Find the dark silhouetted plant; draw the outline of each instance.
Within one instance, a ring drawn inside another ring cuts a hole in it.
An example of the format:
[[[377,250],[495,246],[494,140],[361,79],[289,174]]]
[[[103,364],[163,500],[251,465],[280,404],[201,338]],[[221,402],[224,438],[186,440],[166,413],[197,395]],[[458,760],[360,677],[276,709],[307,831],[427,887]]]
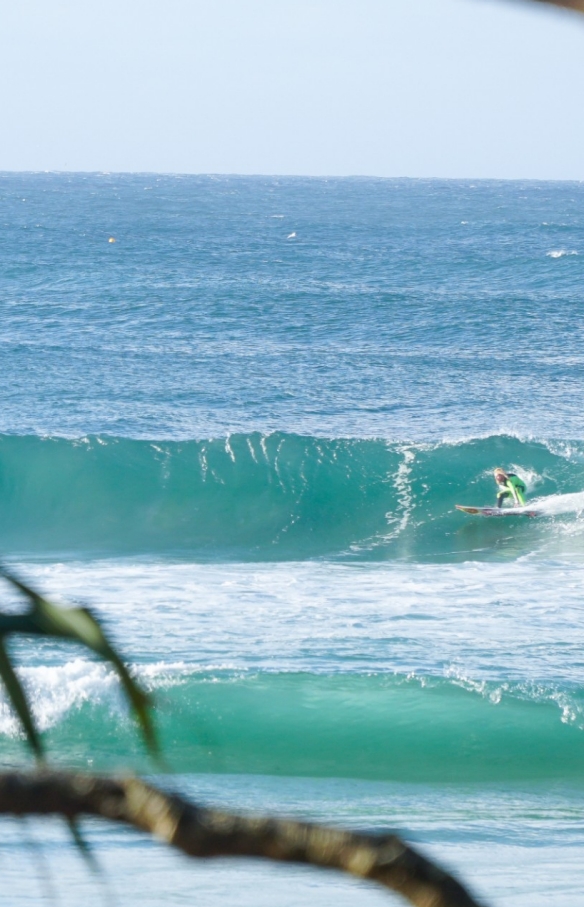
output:
[[[98,816],[140,829],[193,857],[231,856],[256,857],[340,870],[376,882],[399,893],[419,907],[479,907],[467,890],[452,876],[410,847],[399,836],[365,834],[267,816],[243,816],[194,804],[133,778],[117,779],[77,773],[47,771],[42,739],[34,720],[32,710],[6,646],[6,638],[14,634],[76,641],[110,663],[116,670],[151,754],[160,756],[148,697],[131,676],[119,655],[107,639],[96,617],[86,608],[65,608],[54,604],[1,566],[0,574],[25,596],[29,606],[23,613],[0,613],[0,676],[13,707],[22,724],[28,744],[40,764],[40,771],[31,773],[0,772],[0,816],[60,815],[68,822],[77,846],[92,863],[91,855],[77,824],[83,816]]]
[[[118,653],[108,640],[100,624],[88,608],[63,608],[52,603],[4,568],[0,566],[0,575],[21,592],[28,602],[28,608],[22,613],[0,613],[0,675],[11,703],[22,724],[28,742],[38,760],[43,760],[44,750],[41,736],[35,724],[31,707],[6,646],[7,637],[16,634],[74,641],[84,646],[112,665],[119,677],[124,691],[138,722],[148,749],[155,756],[159,756],[159,747],[151,713],[149,697],[131,676]]]

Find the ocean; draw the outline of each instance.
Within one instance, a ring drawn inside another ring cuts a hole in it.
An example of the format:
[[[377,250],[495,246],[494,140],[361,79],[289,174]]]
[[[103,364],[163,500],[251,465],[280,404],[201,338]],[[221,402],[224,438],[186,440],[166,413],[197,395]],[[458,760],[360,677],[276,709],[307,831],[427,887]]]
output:
[[[0,176],[0,338],[2,361],[0,424],[0,552],[5,563],[56,602],[91,605],[152,697],[168,770],[163,776],[146,753],[111,670],[73,646],[18,639],[12,647],[54,765],[97,771],[136,771],[202,802],[380,831],[394,829],[463,880],[480,900],[495,907],[579,906],[584,888],[584,429],[584,183],[31,173]],[[99,881],[88,872],[59,821],[0,822],[0,905],[89,904],[281,907],[398,903],[371,885],[317,871],[250,861],[189,861],[132,832],[87,821],[84,832],[105,872]],[[454,504],[494,505],[496,465],[518,473],[542,516],[486,519],[462,515]],[[0,698],[0,762],[4,770],[31,762],[5,697]],[[3,608],[20,607],[15,593],[5,587]]]

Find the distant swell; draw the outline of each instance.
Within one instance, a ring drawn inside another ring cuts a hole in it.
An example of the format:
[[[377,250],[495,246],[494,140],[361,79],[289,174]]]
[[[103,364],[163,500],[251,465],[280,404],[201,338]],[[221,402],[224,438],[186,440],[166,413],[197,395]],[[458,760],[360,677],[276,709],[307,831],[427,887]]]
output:
[[[494,555],[509,535],[509,529],[490,521],[468,519],[454,511],[454,504],[493,504],[495,490],[491,472],[495,464],[517,469],[527,481],[530,496],[574,494],[568,519],[574,529],[584,478],[584,443],[544,443],[503,436],[431,445],[389,442],[379,439],[329,439],[277,433],[266,435],[254,433],[204,441],[164,442],[101,437],[78,439],[0,436],[0,548],[5,554],[110,555],[140,554],[242,559],[298,559],[327,556],[373,559],[450,560]],[[552,522],[567,509],[551,501],[548,520],[513,522],[513,542],[504,551],[518,556],[536,549],[563,530]]]
[[[581,779],[584,761],[583,698],[582,689],[566,690],[508,683],[474,684],[451,678],[424,678],[388,675],[346,675],[198,673],[150,668],[148,684],[155,694],[157,721],[170,767],[177,772],[213,772],[322,777],[349,777],[407,782],[515,781],[539,779]],[[77,662],[68,667],[25,670],[25,682],[34,693],[37,718],[46,730],[50,753],[70,764],[109,768],[130,764],[148,767],[134,727],[127,717],[111,674],[99,666]],[[0,715],[3,762],[16,760],[21,749],[13,719],[2,709]]]

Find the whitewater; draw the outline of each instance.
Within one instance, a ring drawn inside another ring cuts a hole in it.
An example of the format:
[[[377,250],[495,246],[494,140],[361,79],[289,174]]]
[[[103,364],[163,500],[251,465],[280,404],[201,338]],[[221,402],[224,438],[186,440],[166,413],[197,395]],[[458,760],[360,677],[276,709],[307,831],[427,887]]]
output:
[[[269,811],[375,830],[395,828],[462,878],[484,902],[503,907],[582,902],[584,716],[583,648],[584,432],[582,422],[584,189],[575,183],[201,177],[142,174],[0,174],[0,290],[3,405],[0,409],[0,553],[10,567],[58,602],[91,605],[153,699],[168,769],[157,781],[201,800],[242,810]],[[380,904],[392,901],[374,887],[297,869],[233,863],[191,865],[128,833],[89,823],[86,830],[116,898],[130,905],[183,904],[196,893],[206,905]],[[12,646],[53,763],[82,769],[155,773],[111,672],[77,648],[19,639]],[[0,853],[9,854],[0,903],[45,906],[54,887],[63,905],[104,900],[58,823],[0,824]],[[496,465],[520,474],[539,517],[491,520],[461,515],[454,505],[493,505]],[[28,759],[15,718],[0,694],[0,760],[5,769]],[[30,852],[41,841],[52,884]],[[23,604],[5,587],[1,606],[15,610]]]

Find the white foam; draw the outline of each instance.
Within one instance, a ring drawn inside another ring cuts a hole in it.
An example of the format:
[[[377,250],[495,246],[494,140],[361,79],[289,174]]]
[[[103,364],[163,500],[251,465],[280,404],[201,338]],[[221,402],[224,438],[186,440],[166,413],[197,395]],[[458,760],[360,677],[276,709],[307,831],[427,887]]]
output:
[[[571,250],[561,249],[559,250],[552,250],[547,252],[545,256],[555,259],[561,258],[567,256],[572,256],[580,254],[575,250]]]
[[[117,673],[107,665],[79,658],[61,665],[17,667],[17,673],[27,694],[37,727],[43,732],[55,727],[65,719],[67,715],[89,703],[105,707],[113,714],[124,717],[129,713]],[[233,664],[212,664],[194,667],[183,662],[158,662],[147,665],[136,665],[131,667],[131,672],[146,690],[152,692],[182,685],[193,673],[226,671],[235,669]],[[4,689],[0,687],[0,734],[11,737],[22,736],[21,726],[8,702]]]
[[[584,511],[584,492],[579,492],[575,493],[550,496],[532,500],[525,510],[536,509],[550,516],[574,513],[579,513]]]
[[[199,671],[297,671],[335,673],[367,671],[442,676],[447,665],[458,664],[464,675],[477,681],[537,677],[547,683],[573,679],[584,645],[581,559],[549,561],[528,557],[495,563],[421,564],[339,564],[319,562],[201,564],[128,561],[30,565],[13,569],[56,600],[85,601],[105,620],[108,631],[149,689],[182,684],[186,676]],[[46,724],[58,720],[60,714],[91,699],[118,709],[121,701],[115,677],[104,667],[88,661],[45,670],[34,666],[47,655],[29,646],[20,655]],[[559,522],[547,528],[554,534],[564,529]],[[533,529],[546,528],[546,520],[533,521]],[[573,540],[574,550],[581,551],[581,534]],[[574,504],[584,505],[579,495]]]
[[[82,659],[77,659],[62,666],[39,666],[19,668],[17,671],[29,699],[37,726],[41,731],[45,731],[58,724],[70,710],[79,708],[89,701],[101,701],[108,700],[114,708],[121,708],[117,678],[105,665],[90,662]],[[20,725],[8,703],[3,688],[0,692],[0,734],[11,736],[20,735]]]
[[[389,512],[385,515],[389,525],[397,523],[394,529],[383,536],[383,541],[399,536],[408,525],[413,507],[413,499],[410,478],[413,464],[415,460],[415,451],[411,448],[404,448],[400,451],[404,456],[394,477],[393,482],[397,495],[398,504],[396,513]]]
[[[583,704],[579,700],[577,687],[574,695],[552,683],[539,683],[532,680],[511,683],[507,681],[499,682],[477,680],[472,677],[467,677],[458,665],[451,665],[446,672],[446,676],[456,685],[469,692],[475,693],[487,700],[493,705],[497,705],[511,698],[537,703],[549,703],[555,705],[561,712],[560,721],[565,724],[572,724],[584,729],[584,713]]]

